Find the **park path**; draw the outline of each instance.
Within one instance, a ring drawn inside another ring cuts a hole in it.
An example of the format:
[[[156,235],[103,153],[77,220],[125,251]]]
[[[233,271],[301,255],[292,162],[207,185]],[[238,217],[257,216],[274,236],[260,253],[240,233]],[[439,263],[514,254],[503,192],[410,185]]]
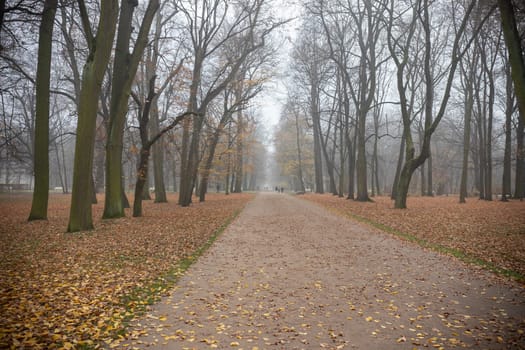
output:
[[[123,342],[129,348],[154,349],[389,349],[459,348],[488,349],[525,349],[525,292],[523,286],[499,279],[484,271],[466,265],[452,258],[435,253],[336,215],[316,205],[293,196],[274,193],[261,193],[252,201],[206,253],[182,277],[170,296],[153,306],[149,313],[133,323],[134,335],[143,334]]]

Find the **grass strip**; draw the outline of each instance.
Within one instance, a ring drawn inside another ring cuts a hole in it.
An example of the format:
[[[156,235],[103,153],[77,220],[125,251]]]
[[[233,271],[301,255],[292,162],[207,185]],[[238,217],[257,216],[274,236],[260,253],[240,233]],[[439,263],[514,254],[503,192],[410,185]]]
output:
[[[355,220],[371,226],[410,242],[416,243],[420,246],[443,254],[450,255],[464,262],[479,266],[498,275],[513,279],[521,283],[525,283],[525,276],[516,271],[500,267],[490,262],[474,256],[458,249],[447,247],[440,244],[429,242],[412,234],[400,231],[391,227],[353,213],[345,212],[332,208],[329,208],[339,214],[345,215]]]

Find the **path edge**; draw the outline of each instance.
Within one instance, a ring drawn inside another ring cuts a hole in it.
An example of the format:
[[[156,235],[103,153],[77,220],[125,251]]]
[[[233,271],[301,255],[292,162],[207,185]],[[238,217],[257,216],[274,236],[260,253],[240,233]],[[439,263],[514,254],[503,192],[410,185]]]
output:
[[[123,307],[123,311],[113,317],[113,322],[118,322],[122,325],[112,333],[109,338],[101,339],[98,345],[104,348],[109,345],[114,341],[121,341],[131,336],[130,329],[131,322],[144,315],[150,306],[158,302],[170,293],[189,268],[198,261],[221,235],[256,197],[256,196],[246,202],[242,208],[236,210],[213,232],[205,243],[196,249],[188,256],[181,258],[172,268],[155,279],[147,283],[143,286],[137,287],[128,293],[120,297],[119,304]],[[89,350],[92,348],[88,347],[85,349]]]
[[[426,249],[448,256],[453,257],[462,262],[470,266],[477,266],[492,273],[496,276],[504,277],[525,287],[525,276],[516,271],[498,266],[490,262],[473,256],[467,253],[457,249],[451,248],[419,238],[414,235],[401,231],[384,224],[376,222],[365,217],[349,212],[345,212],[329,206],[295,196],[296,198],[313,204],[325,209],[339,217],[343,217],[374,228],[379,230],[384,233],[407,242],[409,242]]]

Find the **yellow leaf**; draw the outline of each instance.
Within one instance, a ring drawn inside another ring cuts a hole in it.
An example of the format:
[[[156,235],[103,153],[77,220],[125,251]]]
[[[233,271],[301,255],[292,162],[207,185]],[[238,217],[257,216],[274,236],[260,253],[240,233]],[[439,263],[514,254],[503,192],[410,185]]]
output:
[[[74,345],[73,344],[69,342],[65,342],[63,345],[63,349],[68,350],[73,349]]]

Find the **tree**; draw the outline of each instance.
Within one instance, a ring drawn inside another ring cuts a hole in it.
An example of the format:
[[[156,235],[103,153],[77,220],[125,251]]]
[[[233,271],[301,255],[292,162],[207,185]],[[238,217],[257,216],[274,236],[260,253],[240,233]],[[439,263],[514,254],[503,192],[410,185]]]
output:
[[[328,69],[323,51],[321,36],[319,34],[319,27],[313,18],[304,22],[301,32],[300,39],[295,45],[293,53],[294,65],[294,78],[297,84],[305,89],[304,93],[307,98],[308,114],[313,132],[313,142],[315,181],[314,191],[320,194],[324,193],[323,164],[323,147],[321,123],[321,93]]]
[[[132,28],[133,12],[138,3],[136,0],[124,0],[121,7],[113,71],[110,110],[110,117],[108,129],[108,140],[106,148],[106,192],[103,218],[115,218],[124,216],[124,209],[122,203],[122,155],[124,126],[128,109],[128,102],[131,91],[131,87],[134,80],[138,66],[148,42],[150,28],[159,5],[159,0],[150,0],[141,24],[138,36],[131,54],[129,53]]]
[[[266,52],[258,51],[249,56],[240,69],[239,77],[242,77],[231,82],[229,86],[224,90],[223,105],[222,111],[217,125],[211,133],[207,143],[207,153],[201,173],[201,179],[199,187],[199,201],[203,202],[208,189],[208,184],[217,146],[220,138],[223,135],[225,127],[231,123],[235,113],[239,114],[246,109],[248,103],[262,91],[265,78],[260,72],[266,68],[264,65],[271,58],[272,52]],[[236,182],[235,186],[241,188],[244,174],[242,174],[242,165],[237,165],[241,170],[236,172]],[[243,147],[242,142],[236,155],[242,157]],[[225,51],[240,49],[234,44],[235,49],[226,46]],[[238,131],[237,138],[241,137],[245,137],[242,132]],[[242,120],[237,122],[237,129],[241,128]],[[241,179],[241,183],[237,184],[239,175]]]
[[[77,137],[75,147],[75,155],[73,175],[73,183],[68,232],[93,229],[91,205],[92,177],[92,171],[95,131],[99,95],[102,82],[110,57],[118,14],[118,0],[101,0],[100,17],[95,37],[92,31],[89,15],[83,0],[79,0],[80,14],[89,50],[89,54],[83,69],[78,111]]]
[[[35,182],[31,211],[29,215],[29,220],[47,219],[47,212],[49,185],[49,112],[50,74],[52,54],[52,43],[54,22],[57,6],[57,0],[45,0],[40,28],[38,58],[38,62],[36,82],[36,111],[35,134],[34,166]]]
[[[476,46],[467,60],[468,64],[462,61],[460,66],[461,70],[461,75],[462,89],[464,92],[464,121],[463,144],[463,153],[462,168],[460,184],[459,203],[466,203],[466,199],[468,196],[468,171],[471,137],[471,123],[474,106],[474,102],[475,98],[474,93],[474,86],[476,77],[476,67],[479,57],[478,47]]]
[[[509,60],[516,94],[516,98],[518,102],[519,113],[523,121],[525,121],[525,63],[523,55],[523,50],[520,37],[517,26],[514,7],[511,0],[498,0],[498,5],[500,12],[501,23],[509,55]]]
[[[518,198],[523,199],[525,196],[525,144],[524,140],[525,132],[525,122],[522,118],[518,118],[518,125],[516,129],[516,138],[517,142],[516,153],[516,162],[515,183],[515,187],[514,198]]]
[[[511,158],[512,136],[512,116],[514,113],[514,95],[512,85],[512,78],[510,72],[510,66],[507,61],[505,66],[506,86],[506,94],[505,117],[504,131],[505,135],[505,143],[503,164],[502,185],[502,201],[508,201],[508,196],[511,196]]]
[[[239,7],[235,9],[233,14],[228,11],[228,3],[223,0],[205,0],[195,8],[181,8],[187,19],[189,24],[188,28],[192,43],[193,67],[189,93],[188,111],[196,115],[190,123],[189,118],[184,124],[181,157],[182,157],[179,202],[180,206],[189,206],[192,200],[192,196],[196,183],[200,159],[200,148],[201,132],[204,124],[207,107],[237,76],[243,64],[250,54],[265,46],[267,36],[283,23],[276,23],[264,18],[264,6],[267,2],[258,0],[239,3]],[[231,52],[226,61],[220,61],[219,66],[215,68],[208,86],[203,85],[203,77],[204,62],[209,59],[218,49],[231,40],[239,40],[241,51]],[[199,93],[202,89],[202,94],[199,100]]]
[[[279,129],[274,133],[275,157],[280,169],[281,176],[285,176],[290,184],[290,188],[294,191],[305,192],[307,185],[311,186],[314,178],[313,140],[312,133],[306,131],[312,127],[307,124],[308,107],[299,102],[299,91],[289,91],[289,95],[280,116],[279,125]]]
[[[192,112],[183,113],[174,118],[168,125],[150,138],[148,135],[149,128],[148,127],[150,116],[151,107],[155,102],[157,94],[155,91],[155,77],[151,77],[147,98],[139,113],[139,127],[141,142],[141,148],[139,152],[139,162],[137,168],[137,178],[135,186],[134,202],[133,207],[133,216],[138,217],[142,216],[142,207],[143,193],[145,189],[146,180],[148,175],[148,165],[151,147],[166,133],[182,122],[185,118],[189,116]],[[181,61],[177,70],[180,71],[183,62]]]
[[[299,121],[299,114],[297,110],[293,109],[292,113],[293,113],[295,121],[296,135],[297,152],[298,168],[298,176],[297,174],[299,185],[299,191],[303,193],[306,191],[305,187],[303,171],[303,159],[301,145],[301,134],[302,134]]]
[[[424,50],[422,54],[424,66],[425,84],[425,107],[424,136],[417,156],[411,129],[412,117],[409,113],[407,106],[406,88],[404,82],[403,71],[406,65],[405,60],[399,60],[393,42],[389,44],[392,57],[396,63],[397,71],[397,82],[403,125],[403,134],[405,138],[405,162],[400,174],[395,201],[395,208],[406,208],[406,202],[410,183],[414,171],[423,164],[430,154],[430,144],[431,138],[445,113],[454,79],[456,69],[461,59],[472,42],[470,39],[462,49],[461,44],[469,17],[478,2],[472,0],[465,9],[460,22],[454,34],[450,57],[450,62],[446,65],[447,69],[446,73],[442,73],[446,78],[442,96],[437,113],[434,116],[433,100],[434,80],[432,76],[432,68],[430,64],[430,59],[432,52],[432,47],[430,7],[428,0],[419,0],[416,7],[417,17],[413,17],[413,21],[418,20],[421,24],[424,34]],[[457,21],[458,4],[455,4],[452,9],[453,21]],[[393,16],[393,2],[391,2],[390,15]],[[488,16],[479,24],[482,25]]]
[[[357,194],[356,201],[370,201],[368,194],[368,183],[366,152],[366,121],[376,95],[377,83],[377,70],[383,62],[377,58],[380,54],[378,44],[383,28],[382,12],[385,8],[385,3],[375,4],[368,0],[353,2],[349,1],[336,3],[340,8],[328,8],[328,5],[322,2],[318,11],[322,21],[325,34],[332,58],[341,71],[344,80],[356,109],[357,131]],[[356,44],[356,50],[352,50],[352,45],[348,45],[349,40],[344,33],[348,30],[352,31]],[[355,56],[357,68],[349,67],[348,56]],[[356,72],[356,80],[352,76],[352,71]],[[328,22],[327,16],[330,16],[332,24]]]
[[[145,60],[146,81],[150,81],[151,77],[156,76],[160,69],[159,64],[162,61],[166,61],[166,57],[161,54],[161,40],[166,26],[178,12],[176,8],[170,11],[166,8],[168,3],[164,2],[157,13],[155,29],[152,42],[147,49]],[[179,82],[173,79],[173,74],[169,74],[163,84],[163,86],[167,86],[167,91],[164,98],[165,102],[162,114],[159,110],[159,92],[152,103],[150,130],[151,134],[156,135],[160,130],[161,126],[161,122],[166,120],[168,112],[173,104],[175,89],[175,84]],[[153,145],[152,151],[154,179],[155,203],[160,203],[167,202],[166,189],[164,182],[164,148],[162,138]],[[174,51],[170,42],[168,45],[170,51],[178,53],[178,50]]]

